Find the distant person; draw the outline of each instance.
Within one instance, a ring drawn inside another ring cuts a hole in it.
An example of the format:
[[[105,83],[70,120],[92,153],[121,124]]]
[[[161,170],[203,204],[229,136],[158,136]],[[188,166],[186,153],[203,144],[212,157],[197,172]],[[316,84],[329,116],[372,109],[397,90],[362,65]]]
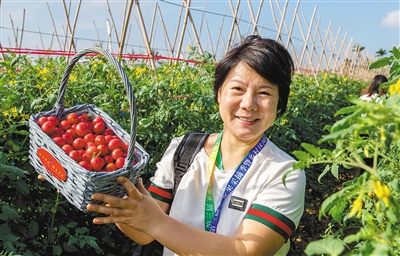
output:
[[[388,80],[386,76],[380,75],[376,75],[373,79],[367,90],[367,92],[360,97],[360,99],[366,101],[370,102],[374,101],[378,103],[382,103],[382,96],[386,93],[386,89],[384,88],[379,89],[381,88],[380,87],[383,83],[388,82]]]

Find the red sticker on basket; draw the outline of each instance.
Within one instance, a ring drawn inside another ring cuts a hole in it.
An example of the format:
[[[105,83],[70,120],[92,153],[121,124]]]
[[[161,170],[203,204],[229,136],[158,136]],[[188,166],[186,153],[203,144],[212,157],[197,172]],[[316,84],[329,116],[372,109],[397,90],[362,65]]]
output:
[[[49,173],[58,179],[62,181],[65,181],[67,177],[67,174],[65,170],[55,157],[48,152],[48,151],[43,148],[39,148],[38,150],[37,148],[37,153],[40,160],[43,165]]]

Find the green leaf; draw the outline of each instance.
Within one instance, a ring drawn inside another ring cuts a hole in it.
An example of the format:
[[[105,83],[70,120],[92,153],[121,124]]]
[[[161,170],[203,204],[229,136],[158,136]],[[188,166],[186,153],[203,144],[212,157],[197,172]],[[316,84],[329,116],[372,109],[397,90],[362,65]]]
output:
[[[302,161],[306,162],[311,159],[311,155],[306,152],[297,150],[296,149],[293,153],[297,158],[298,159]]]
[[[334,177],[338,179],[339,177],[339,168],[338,164],[334,163],[331,168],[331,173],[332,173]]]
[[[339,223],[342,223],[343,217],[343,213],[347,206],[347,204],[346,202],[342,200],[340,204],[338,204],[334,207],[331,209],[330,214],[335,221]]]
[[[376,61],[370,64],[369,69],[373,69],[380,68],[387,66],[389,66],[390,62],[390,61],[389,57],[386,57],[379,59]]]
[[[320,155],[320,148],[314,146],[314,145],[307,143],[302,143],[301,146],[308,152],[313,156],[316,157]]]
[[[310,242],[307,246],[304,252],[308,255],[315,255],[315,254],[319,255],[323,254],[335,256],[337,255],[341,255],[345,248],[342,242],[332,237],[329,237],[329,238],[322,240]]]
[[[392,50],[390,51],[397,60],[400,60],[400,47],[398,48],[394,46]]]

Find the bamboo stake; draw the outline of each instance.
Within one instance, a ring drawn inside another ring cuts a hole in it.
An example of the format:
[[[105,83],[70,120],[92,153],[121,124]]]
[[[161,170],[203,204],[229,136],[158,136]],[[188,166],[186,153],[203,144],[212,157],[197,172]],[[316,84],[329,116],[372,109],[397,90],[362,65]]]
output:
[[[45,49],[43,41],[42,36],[39,25],[36,26],[38,26],[38,30],[39,34],[42,47],[42,49]]]
[[[98,40],[99,46],[102,47],[102,42],[100,38],[98,30],[94,20],[93,21],[92,19],[93,23],[96,33]]]
[[[240,3],[240,0],[238,0],[236,7],[236,8],[233,14],[234,16],[233,15],[233,20],[232,22],[230,31],[228,39],[228,44],[226,49],[226,53],[230,48],[232,40],[233,32],[236,22],[237,15]],[[233,13],[232,4],[231,0],[229,0],[229,1],[231,5],[231,10]]]
[[[187,25],[187,22],[189,14],[189,9],[191,1],[191,0],[186,1],[184,0],[183,1],[183,3],[186,3],[186,9],[185,16],[183,22],[183,27],[181,33],[180,39],[178,45],[177,53],[176,54],[176,58],[179,58],[181,51],[182,46],[185,33]],[[176,60],[175,62],[177,62]]]
[[[258,35],[258,31],[257,27],[258,21],[260,14],[263,2],[263,0],[260,0],[260,4],[258,8],[257,15],[258,16],[254,17],[253,9],[251,4],[251,0],[248,0],[248,4],[251,17],[252,23],[253,21],[253,29],[251,33],[253,35],[257,32]]]
[[[194,21],[193,22],[192,16],[190,11],[190,7],[188,10],[188,17],[191,24],[191,25],[193,32],[194,37],[196,42],[197,49],[198,49],[200,54],[203,54],[203,52],[199,38],[199,36],[198,36]],[[186,2],[186,0],[183,1]]]
[[[126,18],[124,22],[123,29],[121,33],[121,39],[118,43],[119,46],[118,55],[121,56],[123,52],[124,45],[126,34],[127,28],[129,23],[131,12],[133,7],[133,3],[136,2],[136,5],[139,17],[142,23],[142,29],[144,29],[143,27],[144,25],[142,15],[139,4],[139,2],[134,0],[130,0],[130,3],[127,12]],[[148,51],[149,57],[151,51],[149,48],[148,42],[147,33],[144,33],[145,37],[146,36],[145,40],[146,42],[146,46]]]
[[[295,64],[298,68],[298,57],[297,59],[295,48],[291,36],[292,38],[292,34],[294,27],[295,20],[298,12],[298,8],[300,3],[300,0],[298,0],[296,5],[295,8],[292,21],[288,34],[288,39],[286,45],[286,49],[289,49],[289,43],[291,46],[293,58],[295,60]]]
[[[146,49],[150,59],[149,60],[151,65],[153,69],[155,69],[155,65],[153,55],[151,51],[149,42],[148,38],[147,33],[143,19],[141,10],[138,1],[135,1],[138,14],[141,24],[142,32],[145,43]],[[130,12],[131,8],[129,8],[128,17],[126,21],[126,25],[129,20]],[[121,40],[121,46],[124,46],[123,45],[124,40]],[[122,47],[121,47],[120,51],[122,55]],[[133,2],[132,0],[131,3]],[[124,35],[125,37],[125,32]]]
[[[223,39],[222,32],[222,30],[224,22],[226,15],[226,10],[224,10],[224,15],[222,16],[223,18],[221,24],[222,25],[218,28],[219,32],[215,49],[215,56],[217,56],[219,42],[221,38],[223,45],[223,47],[226,48],[226,45]]]
[[[113,30],[114,30],[115,36],[117,43],[118,47],[120,47],[120,43],[119,38],[115,24],[111,10],[108,0],[106,0],[108,10],[112,24]],[[126,17],[125,16],[125,9],[124,12],[124,18],[123,22],[125,22]],[[124,28],[124,26],[122,26],[122,31]],[[122,32],[121,33],[122,35]]]
[[[180,13],[178,17],[178,21],[177,26],[175,30],[175,34],[172,48],[172,53],[174,53],[176,43],[177,43],[180,26],[180,24],[182,17],[182,15],[184,7],[182,3],[182,5],[180,11]]]
[[[160,7],[158,5],[159,17],[160,17],[163,28],[164,33],[164,37],[167,44],[167,50],[169,47],[170,51],[169,57],[173,57],[173,51],[170,40],[169,39],[166,27],[164,21],[161,11]]]
[[[70,45],[69,46],[68,53],[72,52],[71,51],[72,45],[73,47],[74,36],[76,25],[79,14],[81,4],[82,0],[79,0],[75,16],[73,26],[71,37]],[[77,51],[75,45],[74,44],[74,49],[76,53]],[[69,58],[68,59],[69,61]]]
[[[207,20],[205,21],[206,25],[206,28],[208,33],[208,37],[210,45],[211,51],[213,56],[215,57],[215,52],[213,47],[212,40],[210,33],[210,30],[209,29]]]
[[[70,10],[71,6],[71,1],[69,7],[67,12],[67,10],[65,2],[65,0],[62,0],[64,9],[65,17],[66,15],[66,21],[69,34],[70,32],[71,38],[71,43],[72,43],[76,53],[76,48],[73,37],[72,36],[73,33],[72,30],[69,19]],[[66,46],[68,36],[67,35],[67,31],[65,31],[65,34],[64,49]]]
[[[25,18],[25,14],[26,10],[24,8],[23,10],[23,18],[22,25],[21,34],[19,46],[22,47],[22,42],[24,30]]]
[[[3,52],[1,53],[2,57],[2,61],[6,60],[5,59],[5,56]],[[2,48],[2,45],[0,41],[0,48]],[[1,2],[1,0],[0,0],[0,4]],[[10,43],[10,45],[11,45],[11,44]]]
[[[322,64],[321,58],[322,60],[322,57],[324,57],[325,63],[325,69],[329,70],[327,55],[326,56],[326,51],[325,49],[328,38],[329,33],[326,33],[324,41],[322,45],[323,54],[320,55],[320,60]],[[328,30],[326,31],[330,31],[331,23],[332,25],[332,21],[331,19],[328,26]],[[329,41],[328,42],[329,44]]]
[[[300,61],[300,65],[301,67],[302,63],[304,57],[305,51],[308,51],[308,46],[307,46],[310,35],[311,30],[312,26],[310,26],[310,27],[307,34],[307,38],[305,40],[305,48],[304,46]],[[317,8],[317,6],[315,6],[313,14],[311,20],[314,20],[314,18]],[[312,24],[312,22],[309,23]]]
[[[15,32],[14,24],[12,18],[10,14],[9,15],[12,27],[14,37],[15,43],[15,47],[18,48],[18,32]]]
[[[57,32],[53,17],[51,11],[47,2],[46,3],[47,7],[51,18],[54,30],[55,35],[59,45],[60,49],[63,49],[60,42]]]
[[[150,40],[148,41],[153,42],[153,29],[155,21],[157,6],[158,6],[158,2],[155,2],[155,5],[153,15],[151,27],[150,34]]]
[[[337,34],[334,41],[333,48],[334,52],[333,50],[333,55],[332,53],[329,60],[329,64],[328,64],[330,67],[331,61],[333,57],[336,52],[335,53],[336,49],[337,39],[338,39],[341,29],[341,25],[338,30]]]
[[[283,45],[283,41],[281,35],[282,27],[285,21],[285,17],[288,3],[289,0],[286,0],[284,8],[283,14],[281,14],[281,20],[278,31],[277,39],[276,39],[277,41],[282,43]]]
[[[344,43],[346,39],[348,32],[347,30],[344,37],[344,38],[339,49],[339,51],[337,55],[337,57],[335,61],[334,67],[333,68],[333,72],[334,72],[338,63],[338,61],[340,58]]]

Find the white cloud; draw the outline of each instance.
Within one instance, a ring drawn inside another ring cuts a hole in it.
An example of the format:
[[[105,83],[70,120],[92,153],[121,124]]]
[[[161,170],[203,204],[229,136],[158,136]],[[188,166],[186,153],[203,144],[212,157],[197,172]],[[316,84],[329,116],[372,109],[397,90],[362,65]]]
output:
[[[400,10],[396,10],[396,11],[389,12],[386,17],[383,18],[381,23],[385,26],[392,27],[397,28],[395,27],[400,27]]]

